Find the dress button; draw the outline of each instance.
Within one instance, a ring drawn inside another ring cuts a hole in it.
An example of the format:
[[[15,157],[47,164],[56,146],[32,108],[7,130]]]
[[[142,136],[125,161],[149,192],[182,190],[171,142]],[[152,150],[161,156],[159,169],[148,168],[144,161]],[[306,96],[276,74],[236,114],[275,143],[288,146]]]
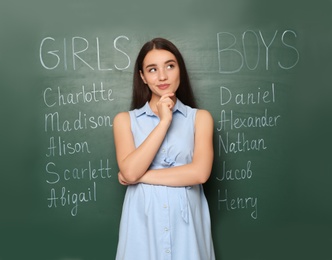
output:
[[[165,250],[166,253],[170,253],[170,250],[168,249]]]
[[[165,153],[165,149],[162,149],[162,152]]]
[[[166,231],[170,231],[169,230],[166,226],[164,230]]]
[[[166,208],[164,209],[168,208],[167,204],[165,204],[164,203],[163,208]]]

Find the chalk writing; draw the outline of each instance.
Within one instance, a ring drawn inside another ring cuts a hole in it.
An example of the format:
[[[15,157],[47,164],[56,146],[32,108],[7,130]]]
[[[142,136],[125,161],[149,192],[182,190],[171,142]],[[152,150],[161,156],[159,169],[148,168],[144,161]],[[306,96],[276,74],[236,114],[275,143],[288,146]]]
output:
[[[111,168],[109,165],[109,160],[104,161],[101,158],[98,164],[88,161],[86,166],[80,167],[73,167],[69,168],[59,169],[55,162],[47,162],[45,169],[47,176],[45,181],[49,184],[55,184],[61,181],[78,180],[86,180],[90,181],[98,179],[108,179],[112,177],[111,172]]]
[[[93,89],[89,90],[83,85],[79,91],[75,93],[63,93],[62,88],[58,86],[56,90],[50,87],[45,89],[43,93],[44,104],[48,107],[60,106],[69,105],[75,105],[81,103],[87,103],[104,101],[108,101],[110,102],[114,100],[113,95],[113,90],[109,88],[110,89],[104,89],[104,85],[102,81],[97,87],[97,83],[92,83],[92,88]]]
[[[223,150],[226,154],[229,153],[247,152],[252,151],[259,151],[266,150],[267,148],[264,138],[248,139],[246,137],[245,133],[237,133],[236,138],[234,139],[230,139],[229,136],[229,132],[226,132],[226,138],[225,138],[221,135],[219,135],[219,156]]]
[[[45,132],[69,132],[83,130],[92,129],[96,129],[100,127],[112,127],[113,118],[108,115],[100,115],[96,116],[92,115],[88,115],[79,111],[77,114],[76,118],[63,119],[60,114],[58,111],[50,113],[45,114]]]
[[[46,108],[44,115],[44,130],[47,137],[45,156],[48,160],[45,164],[45,181],[50,187],[47,199],[47,207],[50,209],[68,208],[71,216],[77,217],[79,205],[96,202],[98,182],[112,179],[112,169],[108,158],[92,159],[93,153],[91,143],[96,143],[91,138],[95,139],[95,135],[84,134],[102,127],[112,128],[113,117],[107,114],[101,115],[101,112],[97,113],[91,109],[91,105],[112,104],[114,100],[113,91],[110,87],[103,82],[97,83],[94,82],[88,85],[69,86],[46,87],[43,91],[43,104]],[[70,133],[83,130],[83,134],[73,136]],[[82,158],[84,162],[77,158],[79,154]],[[76,159],[68,161],[69,156]],[[105,112],[110,113],[109,108]],[[78,52],[75,53],[77,59]]]
[[[219,210],[223,207],[222,205],[226,206],[227,211],[242,210],[248,210],[250,211],[250,215],[253,219],[257,219],[258,217],[258,201],[257,197],[250,196],[246,197],[229,197],[228,193],[228,189],[225,189],[223,195],[221,190],[219,188],[218,193],[218,206]]]
[[[219,67],[219,73],[228,74],[236,73],[242,70],[245,64],[247,69],[252,71],[257,69],[259,64],[261,61],[261,49],[265,50],[265,62],[264,67],[267,72],[270,68],[270,51],[274,48],[285,48],[289,57],[292,57],[291,61],[286,64],[279,60],[277,64],[279,69],[280,68],[284,70],[289,70],[293,68],[298,64],[300,56],[299,52],[293,42],[297,35],[293,30],[286,30],[281,33],[277,30],[271,35],[263,35],[262,31],[258,30],[258,33],[253,30],[247,30],[241,34],[241,43],[238,44],[238,39],[235,34],[228,32],[221,32],[217,33],[217,44]],[[248,46],[256,46],[255,55],[248,55]],[[242,45],[241,49],[238,45]],[[252,63],[254,65],[248,65]]]
[[[243,193],[236,187],[236,193],[232,190],[237,183],[253,182],[258,175],[253,170],[254,160],[249,158],[251,153],[263,153],[269,149],[268,136],[262,136],[262,131],[248,132],[252,129],[264,129],[264,134],[269,129],[278,127],[281,122],[282,116],[276,109],[278,87],[274,82],[270,82],[264,78],[264,86],[259,81],[260,74],[266,72],[267,76],[269,70],[279,70],[284,71],[293,69],[299,62],[300,54],[296,46],[297,34],[292,30],[267,32],[248,30],[240,34],[228,32],[217,32],[218,73],[223,74],[234,74],[246,69],[252,73],[260,71],[255,78],[255,84],[249,83],[248,87],[244,86],[237,87],[233,85],[219,84],[219,103],[221,108],[216,127],[218,135],[219,158],[224,157],[221,168],[217,173],[215,180],[221,183],[233,183],[226,188],[218,189],[217,198],[219,210],[234,211],[247,211],[252,219],[258,219],[258,197],[250,195],[244,196],[238,196],[237,192]],[[240,159],[244,155],[246,163],[241,165],[233,164],[227,158],[235,158]],[[250,108],[254,108],[255,113],[250,114]]]
[[[226,110],[222,110],[220,114],[220,119],[218,123],[217,131],[228,129],[232,130],[236,129],[245,128],[258,128],[271,127],[275,127],[277,126],[278,118],[279,120],[281,116],[280,114],[271,116],[268,111],[270,111],[266,108],[263,113],[263,115],[256,116],[258,115],[252,116],[250,115],[244,118],[238,117],[233,114],[236,113],[232,110],[230,110],[230,114],[231,115],[227,116]]]
[[[60,65],[64,70],[68,70],[70,65],[74,71],[82,67],[92,70],[105,71],[113,71],[112,67],[103,67],[102,64],[103,64],[101,56],[101,42],[98,36],[93,40],[82,37],[76,36],[70,39],[68,45],[68,39],[56,39],[52,37],[46,37],[40,41],[39,56],[41,66],[48,70],[52,70],[59,69]],[[121,54],[123,65],[113,64],[113,66],[116,70],[124,70],[128,69],[131,63],[130,57],[125,50],[120,47],[123,40],[130,41],[127,36],[122,35],[115,38],[113,42],[113,46],[109,55],[108,63],[110,63],[115,53]],[[92,51],[97,59],[92,62],[85,57],[91,57]],[[89,46],[93,43],[93,47]],[[109,44],[105,44],[103,45],[109,46]]]
[[[60,137],[60,136],[56,137],[52,136],[49,140],[48,154],[47,152],[46,156],[49,157],[53,157],[57,155],[61,156],[68,155],[72,155],[78,153],[91,153],[89,149],[89,146],[87,141],[77,142],[73,143],[71,142],[67,142]]]
[[[270,103],[270,102],[275,103],[275,86],[273,82],[271,85],[271,89],[269,90],[263,90],[262,91],[260,87],[257,88],[256,92],[247,93],[247,94],[242,93],[238,93],[233,96],[232,90],[224,86],[220,86],[220,103],[221,105],[225,105],[232,101],[237,105],[252,105],[256,104],[265,103],[265,104]]]
[[[79,203],[85,203],[93,201],[96,202],[97,200],[97,186],[95,182],[94,181],[92,187],[87,188],[85,191],[77,192],[73,192],[67,188],[66,187],[62,187],[60,192],[56,188],[52,188],[50,191],[50,197],[46,198],[49,202],[48,207],[51,208],[56,208],[60,206],[62,207],[66,206],[70,206],[72,207],[70,212],[72,216],[76,216],[78,212],[78,209]]]
[[[227,169],[226,166],[226,162],[224,159],[222,169],[221,178],[217,177],[215,178],[219,181],[237,181],[251,179],[253,175],[253,172],[251,168],[251,161],[247,161],[247,163],[245,167],[241,169]]]

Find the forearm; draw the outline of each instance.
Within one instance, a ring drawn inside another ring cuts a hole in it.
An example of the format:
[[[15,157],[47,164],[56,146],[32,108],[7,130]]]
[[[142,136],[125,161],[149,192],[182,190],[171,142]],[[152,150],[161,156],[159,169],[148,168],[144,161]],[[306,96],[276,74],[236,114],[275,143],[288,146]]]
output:
[[[172,167],[168,168],[148,170],[138,181],[139,182],[148,184],[170,186],[190,186],[200,184],[202,184],[206,182],[210,176],[211,172],[211,166],[207,166],[203,167],[193,163],[184,165]]]
[[[122,173],[124,178],[130,183],[135,182],[143,175],[144,175],[151,164],[164,139],[168,129],[169,125],[164,122],[160,122],[144,141],[138,148],[134,150],[126,157],[119,163],[121,173]]]

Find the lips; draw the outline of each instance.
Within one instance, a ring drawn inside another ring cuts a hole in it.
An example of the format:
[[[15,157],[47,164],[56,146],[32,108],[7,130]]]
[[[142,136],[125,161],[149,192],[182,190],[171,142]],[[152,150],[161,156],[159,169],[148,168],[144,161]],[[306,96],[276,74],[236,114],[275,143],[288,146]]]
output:
[[[168,89],[167,88],[171,85],[169,84],[162,84],[158,85],[158,88],[162,90]]]

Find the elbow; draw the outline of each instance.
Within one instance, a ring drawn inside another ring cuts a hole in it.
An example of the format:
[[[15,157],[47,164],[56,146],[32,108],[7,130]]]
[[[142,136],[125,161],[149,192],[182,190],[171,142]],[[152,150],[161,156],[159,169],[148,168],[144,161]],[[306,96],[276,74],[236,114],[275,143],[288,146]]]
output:
[[[130,176],[130,177],[125,178],[128,184],[134,184],[138,183],[139,179],[139,178],[134,177]]]
[[[193,180],[194,183],[197,184],[203,184],[207,182],[210,176],[210,172],[206,171],[197,171],[195,174],[196,177]]]
[[[204,173],[206,174],[201,174],[197,181],[198,181],[199,184],[203,184],[207,182],[210,176],[210,173]]]
[[[209,179],[211,174],[212,168],[213,167],[203,167],[205,168],[201,168],[197,173],[197,182],[198,184],[202,184],[206,183]]]
[[[140,177],[141,176],[137,176],[137,172],[136,174],[135,171],[123,171],[123,172],[121,171],[122,176],[127,183],[130,184],[135,184],[139,181]]]

